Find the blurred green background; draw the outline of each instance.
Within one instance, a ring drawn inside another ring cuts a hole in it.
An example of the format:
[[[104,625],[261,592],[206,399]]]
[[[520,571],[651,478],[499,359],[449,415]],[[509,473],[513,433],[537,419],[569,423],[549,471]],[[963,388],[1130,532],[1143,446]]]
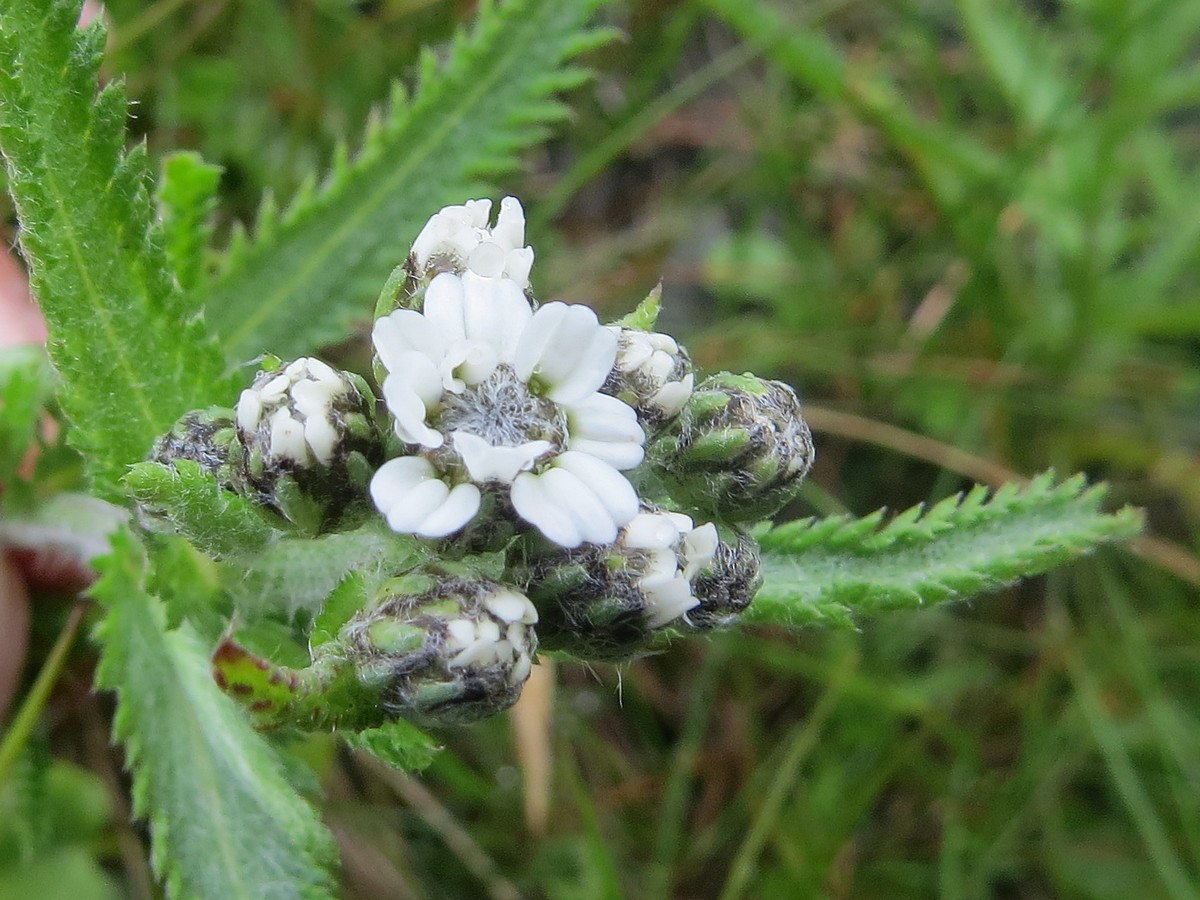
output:
[[[531,702],[521,715],[534,740],[520,751],[510,718],[440,735],[447,750],[420,779],[398,779],[319,741],[309,748],[324,772],[327,818],[343,847],[345,897],[1184,898],[1200,896],[1200,569],[1195,553],[1200,505],[1200,4],[1192,0],[898,0],[894,2],[667,1],[608,4],[598,16],[625,36],[583,59],[597,77],[565,99],[575,113],[503,186],[525,202],[538,259],[533,279],[538,296],[587,302],[609,319],[625,313],[662,278],[665,329],[681,337],[704,369],[747,370],[792,382],[810,407],[820,460],[792,516],[892,509],[1052,467],[1110,481],[1113,501],[1147,508],[1152,539],[964,605],[865,621],[859,631],[747,631],[679,644],[665,654],[619,666],[557,666],[549,706]],[[343,139],[353,144],[392,80],[410,78],[421,45],[437,46],[474,17],[474,4],[457,0],[112,0],[108,76],[124,75],[136,104],[131,127],[154,154],[185,147],[224,167],[219,229],[250,221],[265,188],[286,199]],[[56,741],[118,789],[119,758],[104,740],[106,700],[88,699],[84,680],[56,722]],[[148,896],[142,835],[123,824],[120,805],[96,847],[135,896]],[[368,309],[360,339],[330,351],[352,359],[364,351]]]

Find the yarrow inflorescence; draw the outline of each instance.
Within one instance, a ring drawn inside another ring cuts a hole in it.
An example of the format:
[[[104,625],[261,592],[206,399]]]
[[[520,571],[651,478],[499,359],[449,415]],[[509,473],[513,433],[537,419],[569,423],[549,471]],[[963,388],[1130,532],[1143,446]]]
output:
[[[507,197],[492,224],[488,199],[447,207],[430,217],[380,301],[371,337],[386,420],[378,421],[375,395],[362,379],[311,357],[287,363],[269,358],[233,408],[192,412],[156,444],[151,460],[165,467],[189,459],[215,478],[220,489],[242,494],[291,523],[304,535],[385,527],[398,549],[358,578],[379,586],[348,606],[343,596],[319,617],[322,639],[313,632],[310,668],[288,671],[226,639],[213,661],[218,680],[268,724],[359,728],[395,716],[427,723],[466,721],[504,709],[518,697],[539,646],[585,659],[624,659],[645,651],[665,629],[702,630],[729,625],[747,608],[761,582],[758,546],[744,526],[771,516],[794,496],[813,459],[812,443],[794,391],[782,383],[726,372],[698,382],[690,355],[674,337],[654,331],[661,288],[621,322],[604,325],[588,306],[536,301],[530,284],[535,251],[525,243],[525,214],[516,198]],[[272,694],[252,678],[234,682],[241,672],[272,672]],[[160,496],[143,511],[148,516],[170,513]]]

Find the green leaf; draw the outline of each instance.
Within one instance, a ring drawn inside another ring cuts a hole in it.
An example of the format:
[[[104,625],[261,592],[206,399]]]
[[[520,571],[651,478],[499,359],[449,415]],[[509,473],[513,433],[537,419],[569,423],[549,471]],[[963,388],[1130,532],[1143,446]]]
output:
[[[99,684],[118,693],[115,735],[125,744],[128,763],[133,770],[135,811],[150,818],[154,863],[173,896],[219,900],[331,896],[332,886],[327,868],[334,858],[333,842],[312,808],[290,788],[274,750],[249,725],[211,678],[208,651],[189,627],[167,631],[163,603],[143,589],[145,562],[140,548],[127,531],[115,535],[112,555],[98,564],[104,576],[92,592],[109,609],[97,632],[106,649],[98,673]]]
[[[421,552],[417,541],[391,532],[378,519],[354,531],[328,534],[317,538],[283,538],[256,555],[232,559],[224,568],[227,588],[234,598],[238,611],[250,621],[260,616],[283,612],[290,617],[303,610],[315,615],[330,594],[352,572],[359,572],[368,584],[377,584],[384,578],[415,566]]]
[[[764,586],[747,612],[745,620],[800,625],[812,623],[850,624],[856,616],[969,597],[1042,572],[1089,552],[1102,543],[1126,539],[1138,533],[1144,524],[1141,512],[1127,507],[1111,514],[1100,511],[1104,485],[1089,487],[1080,475],[1055,486],[1053,473],[1044,473],[1022,488],[1010,484],[990,495],[984,486],[943,501],[931,508],[913,507],[881,528],[882,512],[858,520],[844,516],[798,521],[773,528],[758,535],[763,551]]]
[[[10,484],[34,439],[42,410],[51,389],[51,374],[41,347],[13,347],[0,350],[0,485]]]
[[[395,720],[378,727],[344,735],[348,744],[368,752],[389,766],[408,772],[419,771],[428,767],[441,748],[431,737],[411,723],[403,720]]]
[[[284,532],[271,526],[258,505],[246,498],[222,487],[214,475],[192,460],[179,459],[169,466],[153,462],[138,463],[129,469],[124,481],[138,502],[203,551],[215,556],[255,554]]]
[[[500,5],[482,4],[478,21],[469,35],[458,35],[440,69],[432,55],[423,58],[418,89],[410,100],[397,88],[387,111],[368,129],[361,152],[351,162],[340,152],[322,189],[300,195],[286,212],[276,213],[272,203],[264,203],[253,242],[234,242],[227,269],[206,299],[207,318],[234,360],[248,359],[268,350],[285,357],[301,355],[319,345],[346,336],[355,321],[368,319],[377,287],[402,260],[421,226],[439,207],[488,193],[486,179],[517,167],[517,152],[545,136],[545,124],[564,117],[566,109],[548,97],[578,84],[586,74],[566,61],[610,36],[583,28],[598,0],[511,0]]]
[[[164,157],[157,197],[165,240],[166,254],[181,288],[190,291],[200,286],[206,276],[206,256],[212,237],[211,219],[216,207],[216,194],[222,167],[205,162],[197,153],[177,152]]]
[[[61,403],[73,427],[70,440],[83,452],[98,490],[109,498],[119,495],[118,481],[126,466],[143,458],[154,439],[187,410],[205,405],[224,368],[219,354],[185,306],[166,260],[152,202],[144,147],[123,153],[127,104],[122,85],[112,82],[97,92],[97,73],[106,37],[99,21],[83,31],[75,29],[80,3],[67,0],[11,0],[0,7],[0,142],[20,223],[21,245],[30,266],[31,284],[50,325],[50,358],[62,376]]]

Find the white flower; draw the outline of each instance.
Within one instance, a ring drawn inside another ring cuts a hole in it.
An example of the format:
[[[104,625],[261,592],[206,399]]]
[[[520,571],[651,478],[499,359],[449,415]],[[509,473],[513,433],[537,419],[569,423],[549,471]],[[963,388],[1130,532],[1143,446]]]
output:
[[[618,337],[619,347],[614,367],[604,388],[605,392],[629,400],[642,415],[656,424],[664,423],[677,416],[692,395],[695,378],[688,355],[670,335],[613,325],[608,327]]]
[[[639,559],[637,585],[645,599],[644,613],[649,629],[659,629],[700,604],[700,600],[693,595],[692,580],[710,561],[718,548],[719,538],[716,526],[710,522],[695,528],[689,516],[677,513],[642,510],[621,531],[617,545]]]
[[[525,221],[521,204],[513,196],[502,199],[496,226],[488,228],[491,200],[470,200],[465,205],[445,207],[431,218],[419,234],[412,247],[412,259],[419,278],[442,271],[458,274],[468,270],[485,277],[508,277],[521,290],[528,288],[530,272],[534,257],[533,249],[523,245]]]
[[[269,461],[288,461],[302,467],[331,464],[338,442],[334,405],[337,400],[354,391],[352,384],[342,375],[325,363],[315,358],[300,358],[291,363],[281,372],[261,374],[252,386],[241,393],[236,409],[236,423],[244,441],[251,437],[263,450],[264,457]]]
[[[382,390],[398,437],[416,448],[413,454],[384,463],[371,482],[371,496],[394,530],[429,537],[444,537],[464,527],[480,509],[483,491],[506,491],[517,514],[561,546],[612,542],[620,528],[637,514],[638,497],[622,472],[643,461],[645,435],[631,406],[599,391],[613,367],[618,340],[587,307],[551,302],[534,311],[521,283],[509,274],[510,264],[478,271],[473,264],[481,248],[491,244],[508,248],[521,240],[523,228],[519,205],[506,199],[495,229],[485,230],[487,206],[477,201],[442,211],[430,221],[413,247],[416,261],[467,259],[466,269],[436,273],[425,290],[422,312],[402,308],[377,321],[372,335],[378,358],[387,371]]]

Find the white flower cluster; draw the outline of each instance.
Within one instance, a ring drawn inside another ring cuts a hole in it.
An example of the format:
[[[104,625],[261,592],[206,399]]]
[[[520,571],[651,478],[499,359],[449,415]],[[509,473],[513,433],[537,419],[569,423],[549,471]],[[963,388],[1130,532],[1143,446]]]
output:
[[[401,308],[376,322],[372,342],[387,374],[382,389],[397,435],[414,450],[381,466],[370,485],[372,498],[394,531],[430,537],[446,537],[467,525],[480,509],[483,491],[505,492],[517,514],[562,547],[611,542],[638,511],[637,493],[622,473],[643,461],[645,436],[632,406],[599,391],[613,369],[619,342],[588,307],[552,302],[535,309],[525,292],[533,252],[523,246],[524,218],[518,201],[506,197],[496,227],[485,227],[490,204],[480,200],[438,212],[421,233],[411,254],[419,277],[429,277],[421,312]]]
[[[500,589],[482,602],[487,614],[476,618],[456,617],[446,623],[446,639],[443,649],[451,655],[447,668],[490,668],[498,666],[507,670],[507,682],[514,686],[522,685],[530,674],[536,639],[531,627],[539,620],[536,608],[524,595],[512,589]]]
[[[332,367],[315,358],[299,358],[277,373],[262,373],[252,386],[241,393],[236,409],[236,423],[242,435],[260,446],[267,461],[288,461],[303,468],[315,464],[327,466],[332,462],[339,439],[334,414],[334,403],[353,390],[352,385]]]
[[[693,579],[712,559],[718,548],[719,538],[716,526],[710,522],[694,528],[692,518],[678,513],[644,510],[622,529],[616,545],[638,560],[637,585],[645,599],[644,613],[648,627],[654,629],[660,628],[699,605],[700,601],[693,593]]]

